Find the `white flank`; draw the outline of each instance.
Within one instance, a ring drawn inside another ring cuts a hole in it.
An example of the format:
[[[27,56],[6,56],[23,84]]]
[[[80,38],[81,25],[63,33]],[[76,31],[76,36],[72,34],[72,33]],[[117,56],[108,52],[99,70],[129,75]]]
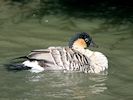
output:
[[[37,73],[44,71],[44,68],[39,65],[37,61],[30,61],[28,60],[23,62],[24,66],[31,67],[31,70],[29,71]]]

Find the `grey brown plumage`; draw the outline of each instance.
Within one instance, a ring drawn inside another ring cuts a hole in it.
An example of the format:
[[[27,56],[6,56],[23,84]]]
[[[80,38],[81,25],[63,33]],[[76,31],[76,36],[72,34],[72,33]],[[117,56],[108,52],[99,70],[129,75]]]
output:
[[[38,61],[38,64],[42,67],[44,67],[44,71],[46,69],[52,69],[56,68],[57,69],[64,70],[77,71],[88,72],[90,68],[89,69],[90,65],[90,61],[88,57],[82,54],[78,51],[70,48],[62,47],[51,47],[47,49],[34,50],[26,57],[30,60],[34,60]]]

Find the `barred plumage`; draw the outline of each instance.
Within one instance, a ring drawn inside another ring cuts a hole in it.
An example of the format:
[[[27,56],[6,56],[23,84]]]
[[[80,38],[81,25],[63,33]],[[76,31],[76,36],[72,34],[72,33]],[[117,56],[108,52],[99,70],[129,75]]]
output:
[[[58,70],[77,71],[86,72],[84,71],[88,72],[90,68],[90,59],[86,56],[82,54],[78,51],[70,48],[60,47],[51,47],[47,49],[45,49],[35,50],[30,53],[27,57],[30,61],[37,61],[40,66],[47,70],[51,70],[56,68]]]

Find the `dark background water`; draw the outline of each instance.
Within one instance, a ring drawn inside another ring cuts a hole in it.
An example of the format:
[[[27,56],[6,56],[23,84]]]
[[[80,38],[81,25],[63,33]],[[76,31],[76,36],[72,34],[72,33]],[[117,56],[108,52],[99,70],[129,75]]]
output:
[[[93,1],[94,0],[39,0],[41,1],[33,0],[1,0],[0,3],[0,87],[0,100],[40,100],[44,99],[53,100],[65,99],[72,100],[104,100],[102,99],[111,100],[133,100],[133,61],[133,27],[132,20],[133,22],[132,4],[128,0],[125,2],[117,0],[110,0],[106,1],[102,0],[101,1],[97,0]],[[10,62],[13,58],[24,55],[28,54],[31,50],[36,49],[46,48],[50,46],[67,46],[69,38],[76,32],[81,32],[79,31],[84,31],[90,33],[94,40],[99,46],[99,48],[93,48],[93,50],[99,51],[104,53],[108,57],[109,61],[109,68],[108,75],[93,75],[82,73],[74,73],[52,72],[45,72],[36,74],[27,71],[13,72],[6,70],[6,67],[2,65]]]

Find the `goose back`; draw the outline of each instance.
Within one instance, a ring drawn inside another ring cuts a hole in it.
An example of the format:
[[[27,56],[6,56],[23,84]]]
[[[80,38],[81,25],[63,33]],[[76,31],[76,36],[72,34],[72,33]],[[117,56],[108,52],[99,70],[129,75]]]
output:
[[[86,56],[78,51],[67,47],[50,47],[47,49],[42,49],[30,51],[32,52],[27,56],[29,60],[34,60],[38,61],[38,62],[40,66],[50,70],[53,69],[62,70],[79,71],[85,72],[89,72],[90,68],[90,59]]]

